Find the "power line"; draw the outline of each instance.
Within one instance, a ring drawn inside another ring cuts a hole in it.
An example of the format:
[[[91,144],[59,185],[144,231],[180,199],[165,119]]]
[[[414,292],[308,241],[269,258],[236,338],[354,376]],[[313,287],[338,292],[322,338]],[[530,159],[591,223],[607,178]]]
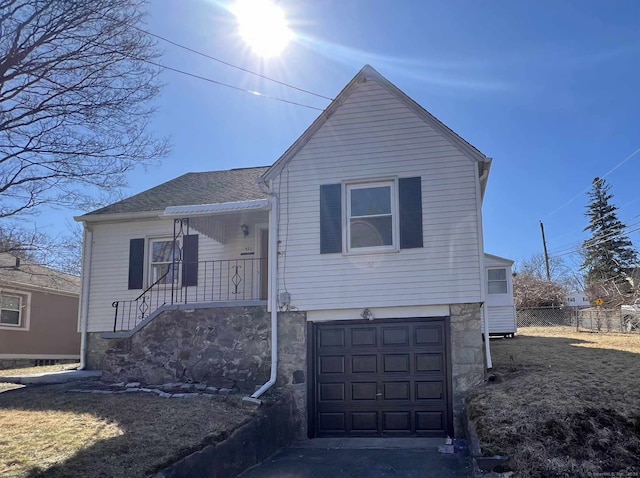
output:
[[[566,252],[576,251],[582,248],[587,247],[587,248],[592,247],[595,245],[603,243],[612,238],[624,234],[628,234],[629,232],[633,232],[638,229],[632,231],[626,232],[626,230],[630,228],[635,226],[640,225],[640,221],[639,221],[624,227],[624,228],[619,231],[613,231],[608,233],[601,237],[588,239],[583,241],[575,241],[568,247],[559,247],[556,251],[551,253],[553,255],[557,255]]]
[[[640,147],[620,162],[605,174],[599,177],[602,179],[606,178],[609,175],[616,170],[633,157],[640,152]],[[551,216],[571,203],[580,197],[592,187],[589,186],[565,203],[545,216],[545,218]]]
[[[240,91],[251,94],[255,96],[261,97],[311,109],[319,111],[324,111],[324,109],[288,100],[273,96],[263,94],[259,92],[246,89],[232,85],[209,78],[188,72],[172,67],[171,67],[142,58],[136,58],[136,59],[155,66],[161,68],[205,81]]]
[[[153,33],[134,25],[130,24],[130,26],[140,31],[177,47],[217,62],[222,64],[273,82],[292,89],[327,100],[333,101],[333,98],[316,93],[275,79],[259,73],[233,64],[181,44],[160,35]]]
[[[612,233],[611,237],[606,236],[602,238],[598,238],[597,242],[583,246],[586,248],[592,248],[598,245],[608,242],[611,238],[624,233],[626,235],[630,234],[634,232],[640,231],[640,227],[627,231],[621,231],[617,233]],[[583,248],[576,248],[576,249],[565,251],[567,252],[553,254],[556,257],[560,257],[566,255],[573,254],[581,250]]]

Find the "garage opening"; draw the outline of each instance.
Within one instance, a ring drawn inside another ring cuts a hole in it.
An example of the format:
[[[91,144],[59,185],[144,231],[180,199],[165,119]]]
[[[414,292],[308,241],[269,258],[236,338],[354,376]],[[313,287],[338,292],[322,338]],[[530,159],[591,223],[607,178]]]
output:
[[[449,323],[446,317],[363,321],[342,321],[315,323],[310,326],[313,360],[309,360],[311,370],[309,376],[314,377],[309,390],[309,437],[366,436],[419,436],[436,437],[453,436]]]

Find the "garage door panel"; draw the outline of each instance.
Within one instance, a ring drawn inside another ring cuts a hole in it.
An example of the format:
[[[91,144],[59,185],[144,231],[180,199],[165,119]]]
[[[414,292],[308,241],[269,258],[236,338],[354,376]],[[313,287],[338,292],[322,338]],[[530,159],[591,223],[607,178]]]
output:
[[[383,373],[402,373],[407,374],[410,372],[409,367],[410,360],[409,359],[410,355],[408,354],[383,354]]]
[[[406,436],[410,435],[431,436],[445,436],[451,433],[450,375],[449,371],[448,334],[445,318],[431,319],[401,319],[358,323],[352,322],[314,324],[314,348],[315,360],[313,390],[315,397],[313,430],[316,436]]]
[[[403,400],[407,401],[411,400],[410,392],[411,388],[410,381],[405,381],[401,382],[384,382],[382,388],[382,397],[385,401],[392,400]]]
[[[363,374],[377,374],[377,363],[378,359],[377,355],[373,354],[366,355],[351,355],[351,373],[356,374],[360,373]]]
[[[323,330],[321,328],[319,335],[319,342],[321,347],[345,347],[345,330],[341,329],[331,328]]]
[[[445,360],[444,353],[440,352],[436,352],[432,353],[416,353],[414,356],[416,373],[436,373],[441,374],[445,369]]]
[[[377,391],[378,387],[376,382],[351,382],[351,396],[352,400],[357,401],[361,401],[365,400],[374,401],[377,399]]]
[[[415,397],[416,401],[431,401],[435,400],[442,401],[446,399],[445,390],[445,384],[444,380],[439,380],[435,381],[420,381],[415,383]]]
[[[338,434],[344,434],[346,431],[346,412],[326,412],[319,414],[318,427],[320,433],[328,433],[333,435]]]
[[[404,326],[401,327],[396,326],[392,327],[382,327],[382,344],[384,347],[403,346],[408,347],[409,343],[410,332],[408,327]]]
[[[345,357],[341,355],[338,356],[324,356],[319,358],[319,369],[321,374],[345,374]]]
[[[382,430],[383,432],[398,434],[410,434],[411,432],[412,415],[410,411],[385,411],[382,415]]]
[[[360,411],[351,413],[351,432],[371,434],[378,434],[378,422],[379,420],[377,411]]]
[[[351,347],[377,347],[377,331],[375,327],[363,327],[361,328],[355,328],[351,329]]]
[[[418,411],[416,414],[416,433],[421,434],[445,433],[445,414],[441,411]]]
[[[321,383],[318,388],[319,392],[319,398],[318,396],[320,402],[333,402],[340,401],[344,402],[346,399],[345,390],[346,388],[344,383]]]
[[[414,330],[414,344],[420,346],[444,346],[445,337],[443,324],[435,324],[433,325],[427,325],[416,327]]]

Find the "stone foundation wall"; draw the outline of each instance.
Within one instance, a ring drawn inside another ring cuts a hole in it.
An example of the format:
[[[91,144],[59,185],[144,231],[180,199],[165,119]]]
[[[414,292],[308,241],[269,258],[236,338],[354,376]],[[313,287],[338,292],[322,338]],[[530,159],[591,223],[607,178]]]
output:
[[[104,381],[138,381],[148,384],[157,384],[171,382],[195,382],[227,387],[236,387],[245,392],[251,392],[268,379],[270,372],[270,315],[264,306],[239,307],[218,307],[165,311],[131,337],[119,339],[96,340],[94,336],[90,342],[91,367],[102,364]],[[108,349],[100,353],[106,343]]]
[[[278,314],[278,358],[279,364],[278,369],[277,386],[286,388],[292,398],[292,414],[291,421],[294,425],[296,438],[301,439],[307,439],[307,381],[314,377],[307,377],[307,331],[306,312],[287,312]]]
[[[453,404],[454,431],[456,436],[464,436],[465,432],[463,420],[464,416],[464,403],[467,393],[473,388],[483,382],[485,370],[484,345],[482,340],[481,325],[481,304],[458,304],[450,306],[450,323],[451,345]]]

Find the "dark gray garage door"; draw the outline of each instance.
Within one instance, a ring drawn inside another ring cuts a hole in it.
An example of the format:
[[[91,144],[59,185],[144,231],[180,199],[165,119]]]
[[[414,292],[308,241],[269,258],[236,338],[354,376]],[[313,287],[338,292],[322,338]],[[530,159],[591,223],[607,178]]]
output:
[[[311,435],[319,437],[334,436],[444,436],[452,434],[451,394],[450,389],[449,336],[447,322],[444,318],[426,318],[321,323],[313,326],[314,357],[312,374],[315,378],[310,391],[315,400],[311,403],[310,424]]]

